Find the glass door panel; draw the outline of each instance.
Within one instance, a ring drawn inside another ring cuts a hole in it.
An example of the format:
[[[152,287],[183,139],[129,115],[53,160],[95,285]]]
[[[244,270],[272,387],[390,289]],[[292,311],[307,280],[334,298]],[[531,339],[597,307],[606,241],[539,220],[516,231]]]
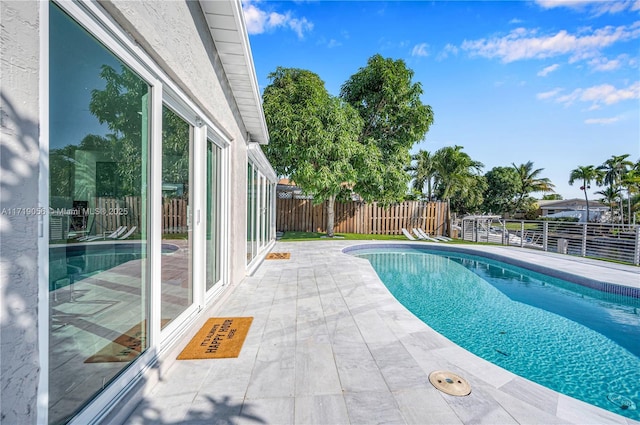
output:
[[[260,208],[259,199],[259,176],[257,166],[256,168],[254,164],[252,176],[252,201],[253,205],[252,214],[252,233],[251,237],[252,253],[252,258],[256,257],[258,253],[258,237]]]
[[[206,224],[205,257],[206,267],[206,289],[207,291],[214,287],[221,279],[221,195],[222,191],[221,182],[221,149],[212,142],[208,140],[207,147],[207,198],[206,213],[207,217]]]
[[[247,249],[247,264],[249,264],[254,257],[253,244],[253,236],[255,224],[255,216],[254,207],[255,203],[254,190],[254,183],[253,175],[254,177],[253,164],[249,161],[247,171]]]
[[[193,141],[193,127],[167,107],[163,105],[162,156],[162,216],[163,222],[162,233],[161,282],[161,329],[175,319],[193,303],[192,272],[192,197],[191,192],[192,180],[191,152]]]
[[[49,255],[49,354],[48,379],[49,423],[65,423],[96,396],[128,366],[148,348],[148,330],[147,226],[148,126],[150,86],[139,76],[57,6],[50,2],[49,29],[49,192],[50,222]]]

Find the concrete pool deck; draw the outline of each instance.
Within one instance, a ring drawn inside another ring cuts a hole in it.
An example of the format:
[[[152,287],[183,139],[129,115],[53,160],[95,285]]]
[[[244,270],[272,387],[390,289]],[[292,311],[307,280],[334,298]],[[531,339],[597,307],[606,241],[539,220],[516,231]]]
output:
[[[558,393],[515,375],[466,351],[434,331],[402,306],[388,291],[367,261],[342,253],[344,247],[376,243],[381,241],[316,241],[312,242],[277,242],[271,252],[290,252],[290,260],[265,260],[255,273],[227,292],[210,309],[205,316],[253,316],[254,320],[239,358],[175,361],[147,391],[137,407],[126,420],[127,424],[406,424],[636,424],[640,423]],[[518,248],[463,245],[468,248],[547,265],[558,270],[622,285],[640,287],[640,268]],[[435,390],[427,376],[434,370],[449,370],[470,382],[472,393],[465,397],[450,396]],[[200,328],[195,323],[174,351],[178,352]]]

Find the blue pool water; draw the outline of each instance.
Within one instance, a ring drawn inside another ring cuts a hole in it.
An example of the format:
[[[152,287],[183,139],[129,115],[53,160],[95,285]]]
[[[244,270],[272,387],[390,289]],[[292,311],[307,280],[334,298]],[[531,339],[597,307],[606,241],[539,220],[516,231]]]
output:
[[[640,420],[640,299],[606,293],[489,259],[453,252],[430,253],[411,249],[393,248],[391,252],[378,249],[358,250],[352,254],[369,260],[383,282],[401,303],[432,328],[467,350],[510,371],[554,390],[633,419]]]

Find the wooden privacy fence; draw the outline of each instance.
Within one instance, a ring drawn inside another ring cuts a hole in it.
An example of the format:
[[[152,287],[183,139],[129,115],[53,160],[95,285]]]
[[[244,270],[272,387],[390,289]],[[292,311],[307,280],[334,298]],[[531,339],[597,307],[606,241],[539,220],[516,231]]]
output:
[[[131,228],[134,226],[141,230],[141,206],[141,199],[138,197],[128,196],[121,198],[108,198],[102,197],[96,198],[96,204],[95,225],[97,230],[101,232],[114,230],[123,225]],[[162,203],[162,229],[163,234],[176,233],[187,233],[187,200],[172,198],[163,198]]]
[[[334,231],[338,233],[381,234],[388,234],[393,235],[402,233],[402,228],[410,229],[416,227],[422,228],[427,233],[433,235],[442,235],[448,233],[447,219],[447,204],[440,202],[430,202],[408,201],[384,208],[376,203],[348,202],[344,203],[335,202],[335,218]],[[281,231],[326,232],[326,203],[314,205],[310,199],[282,199],[278,198],[276,204],[276,230]]]

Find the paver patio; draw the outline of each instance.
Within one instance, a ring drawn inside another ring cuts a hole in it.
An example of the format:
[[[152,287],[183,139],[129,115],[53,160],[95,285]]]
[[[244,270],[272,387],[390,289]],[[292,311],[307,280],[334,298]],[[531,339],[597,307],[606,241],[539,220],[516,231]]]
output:
[[[402,306],[388,291],[367,261],[342,253],[343,247],[369,243],[364,241],[317,241],[313,242],[278,242],[271,252],[291,252],[290,260],[265,260],[252,277],[248,277],[212,307],[206,316],[253,316],[254,320],[239,358],[176,361],[145,396],[126,422],[132,424],[516,424],[638,424],[631,420],[555,392],[504,370],[462,349],[434,331]],[[516,248],[483,246],[472,248],[551,265],[555,268],[586,276],[598,275],[608,282],[640,286],[637,268],[590,260]],[[472,393],[465,397],[449,396],[438,391],[429,383],[428,374],[435,370],[449,370],[463,377],[471,384]],[[195,325],[178,345],[182,347],[198,329]]]

